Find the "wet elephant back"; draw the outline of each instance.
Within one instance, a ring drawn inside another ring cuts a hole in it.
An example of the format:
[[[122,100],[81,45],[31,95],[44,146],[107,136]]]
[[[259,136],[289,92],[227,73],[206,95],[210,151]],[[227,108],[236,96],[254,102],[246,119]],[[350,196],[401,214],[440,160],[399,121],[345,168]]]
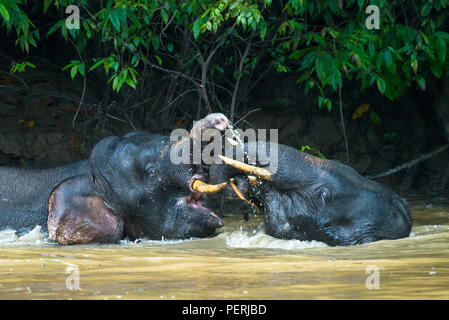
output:
[[[84,161],[50,169],[30,169],[6,167],[0,167],[0,230],[7,228],[11,228],[17,230],[32,228],[39,224],[43,230],[47,230],[47,220],[48,210],[47,205],[49,196],[53,189],[62,181],[72,176],[87,173],[89,169],[87,161]]]

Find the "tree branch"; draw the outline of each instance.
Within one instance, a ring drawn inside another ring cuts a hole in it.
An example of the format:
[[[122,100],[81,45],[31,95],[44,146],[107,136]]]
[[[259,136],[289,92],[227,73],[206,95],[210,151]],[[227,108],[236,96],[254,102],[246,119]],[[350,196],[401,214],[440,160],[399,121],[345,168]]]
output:
[[[230,111],[230,122],[233,123],[235,108],[236,103],[236,99],[239,87],[241,76],[242,78],[242,71],[246,57],[248,56],[251,46],[251,38],[247,45],[245,51],[241,57],[239,66],[238,73],[234,89],[231,102]]]
[[[369,179],[375,179],[386,176],[390,175],[399,171],[413,166],[432,157],[433,157],[442,152],[448,149],[449,149],[449,144],[446,144],[436,150],[429,153],[427,153],[416,158],[410,161],[400,165],[385,172],[372,176],[368,176]]]

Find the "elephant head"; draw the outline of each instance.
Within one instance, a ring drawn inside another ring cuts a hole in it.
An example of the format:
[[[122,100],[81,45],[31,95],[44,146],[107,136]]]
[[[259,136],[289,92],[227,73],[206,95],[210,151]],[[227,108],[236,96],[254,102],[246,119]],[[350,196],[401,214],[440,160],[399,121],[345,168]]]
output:
[[[202,171],[202,166],[188,163],[174,164],[171,158],[173,148],[188,150],[193,140],[189,137],[176,141],[171,141],[169,137],[137,130],[122,137],[114,136],[105,138],[95,146],[88,161],[89,168],[88,173],[67,179],[58,185],[52,192],[49,202],[48,230],[50,238],[64,244],[95,242],[115,242],[126,236],[132,239],[138,238],[159,239],[180,239],[211,236],[223,224],[216,214],[202,204],[205,194],[220,191],[224,185],[210,186],[203,182],[207,179],[207,172]],[[221,114],[212,114],[198,123],[201,128],[217,128],[223,131],[228,120]]]
[[[361,244],[386,239],[396,239],[409,236],[412,224],[412,215],[406,201],[384,186],[359,175],[355,170],[348,166],[335,161],[318,158],[284,145],[268,143],[267,153],[263,160],[256,156],[254,166],[239,162],[225,157],[221,157],[227,164],[213,165],[210,170],[210,183],[217,183],[238,178],[242,182],[242,174],[248,174],[253,178],[258,177],[259,183],[251,189],[249,182],[241,183],[239,188],[242,193],[251,193],[252,198],[258,202],[265,215],[265,227],[266,233],[277,238],[322,241],[332,246]],[[245,145],[246,153],[250,149],[258,151],[258,144],[253,142]],[[270,157],[270,149],[276,150],[278,157]],[[268,166],[276,168],[270,172]],[[248,162],[247,156],[244,162]]]

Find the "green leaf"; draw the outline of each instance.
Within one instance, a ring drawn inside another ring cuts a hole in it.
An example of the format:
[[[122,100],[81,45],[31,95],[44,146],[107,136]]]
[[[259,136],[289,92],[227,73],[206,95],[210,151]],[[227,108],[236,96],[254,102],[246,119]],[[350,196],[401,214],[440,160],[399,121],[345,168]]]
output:
[[[446,48],[446,43],[442,38],[438,37],[437,37],[435,41],[435,47],[441,64],[443,64],[446,58],[446,52],[447,46]]]
[[[122,75],[119,77],[120,79],[117,86],[116,91],[119,92],[121,88],[125,81],[126,81],[127,77],[126,77],[123,75]]]
[[[325,83],[329,74],[331,73],[331,69],[333,66],[334,61],[333,57],[328,54],[325,54],[327,55],[317,57],[315,61],[315,63],[316,73],[321,82]]]
[[[167,14],[164,9],[161,9],[161,15],[162,19],[166,25],[168,22],[169,18]]]
[[[61,71],[64,71],[73,66],[73,63],[69,63],[71,64],[68,64],[61,69]]]
[[[449,33],[441,31],[437,31],[439,32],[435,32],[434,36],[435,34],[435,36],[440,38],[446,41],[449,41]]]
[[[116,30],[118,32],[120,32],[120,19],[119,14],[117,10],[113,10],[111,11],[110,12],[109,19]]]
[[[130,19],[137,28],[137,29],[141,29],[142,27],[142,25],[138,19],[132,11],[127,11],[127,14]]]
[[[413,59],[411,62],[411,66],[414,73],[417,73],[418,71],[418,63],[417,59]]]
[[[385,65],[388,71],[395,73],[396,71],[396,66],[394,62],[390,51],[389,50],[385,50],[383,54]]]
[[[320,96],[318,98],[318,104],[320,109],[322,109],[324,102],[325,98]]]
[[[212,31],[212,23],[209,21],[207,21],[206,24],[206,29],[210,31]]]
[[[309,47],[300,50],[296,50],[292,53],[290,54],[289,59],[297,59],[301,58],[304,54],[312,50],[316,49],[316,47]]]
[[[47,33],[47,37],[56,31],[61,25],[61,21],[59,21],[59,22],[52,26]]]
[[[32,68],[36,68],[36,67],[33,63],[26,61],[28,62],[25,62],[26,65]]]
[[[393,139],[397,134],[394,132],[388,132],[384,134],[383,136],[387,141],[388,139],[388,141]]]
[[[400,97],[403,93],[407,85],[407,83],[400,77],[398,73],[391,73],[387,72],[383,77],[384,80],[386,84],[386,88],[385,93],[386,97],[391,100],[394,100]]]
[[[85,67],[84,63],[80,63],[78,66],[78,71],[83,77],[85,74]]]
[[[136,89],[136,86],[132,79],[129,77],[127,78],[126,79],[126,83],[131,87],[134,89]]]
[[[427,16],[430,12],[432,8],[432,3],[426,2],[428,3],[425,3],[421,10],[421,15],[423,16]]]
[[[224,71],[220,66],[216,65],[215,64],[215,67],[220,73],[224,74],[225,72]]]
[[[114,78],[113,82],[112,87],[115,92],[118,84],[118,80],[119,80],[117,75],[114,75],[113,80]]]
[[[376,82],[377,84],[377,88],[378,86],[379,92],[382,92],[380,93],[384,94],[386,89],[386,84],[384,80],[382,78],[378,77],[377,78]]]
[[[73,67],[71,69],[70,74],[72,79],[74,79],[75,75],[76,76],[78,69],[78,65],[73,65]]]
[[[331,99],[320,96],[318,98],[318,104],[320,109],[324,108],[322,107],[327,107],[329,111],[331,111],[332,105]]]
[[[421,76],[417,76],[416,79],[416,81],[419,86],[422,90],[425,90],[426,88],[426,82],[425,78]]]
[[[430,65],[432,73],[433,73],[435,77],[440,78],[442,77],[443,73],[440,63],[436,60],[432,60]]]
[[[5,6],[1,3],[0,4],[0,13],[7,22],[9,22],[10,18],[9,12]]]
[[[89,72],[95,69],[103,63],[104,63],[104,59],[105,61],[104,57],[103,59],[101,59],[92,66],[89,70]]]
[[[268,26],[265,20],[262,20],[260,24],[260,36],[261,40],[265,40],[266,34],[267,34]]]
[[[46,13],[49,7],[53,1],[54,0],[44,0],[44,13]]]
[[[380,125],[381,121],[380,116],[375,112],[371,110],[369,114],[370,116],[371,121],[376,125]]]
[[[199,19],[198,19],[194,22],[193,27],[193,31],[194,39],[197,40],[198,36],[199,36],[201,27]]]
[[[155,57],[159,65],[162,65],[162,59],[157,55],[155,55]]]

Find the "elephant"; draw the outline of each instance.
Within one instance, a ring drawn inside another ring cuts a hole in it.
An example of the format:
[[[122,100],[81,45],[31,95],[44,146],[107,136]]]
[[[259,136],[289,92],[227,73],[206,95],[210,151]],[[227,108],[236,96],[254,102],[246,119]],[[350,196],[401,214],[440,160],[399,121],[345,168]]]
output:
[[[409,236],[413,218],[407,201],[386,187],[362,176],[349,166],[335,161],[316,157],[285,145],[267,142],[266,148],[260,149],[262,145],[256,142],[246,142],[242,148],[246,154],[241,161],[234,160],[236,152],[230,157],[219,156],[226,163],[211,165],[209,183],[219,183],[225,181],[234,181],[234,185],[229,185],[221,193],[230,197],[233,192],[231,186],[239,193],[241,198],[258,207],[264,214],[265,232],[274,237],[283,239],[314,240],[323,242],[331,246],[344,246],[368,243],[385,239],[397,239]],[[277,150],[277,157],[270,157],[270,150]],[[254,150],[253,161],[248,155],[248,150]],[[270,171],[269,166],[276,169]]]
[[[220,191],[222,187],[206,185],[207,173],[200,165],[186,163],[174,164],[171,160],[170,153],[173,148],[192,143],[193,139],[189,137],[173,142],[170,137],[143,131],[135,131],[122,136],[111,136],[103,139],[94,146],[89,159],[55,168],[43,169],[31,169],[8,167],[0,167],[0,229],[11,228],[20,232],[40,225],[43,231],[48,233],[49,238],[65,245],[91,243],[115,243],[126,237],[130,239],[146,238],[151,239],[184,239],[194,237],[207,237],[213,235],[217,229],[223,226],[221,219],[203,204],[206,194]],[[207,128],[215,128],[222,131],[227,127],[228,120],[223,114],[211,114],[198,122],[194,128],[200,128],[199,132]]]

